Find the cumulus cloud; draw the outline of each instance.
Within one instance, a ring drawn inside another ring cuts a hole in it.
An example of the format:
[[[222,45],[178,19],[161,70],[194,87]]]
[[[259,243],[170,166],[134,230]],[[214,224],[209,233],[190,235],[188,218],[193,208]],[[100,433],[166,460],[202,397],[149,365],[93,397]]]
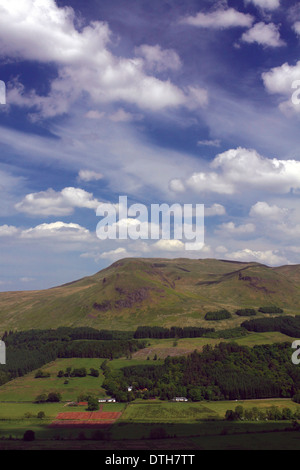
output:
[[[122,247],[116,248],[118,249],[107,251],[102,253],[97,256],[97,259],[110,259],[111,261],[116,260],[123,258],[130,256],[129,255],[126,249],[127,248]]]
[[[241,39],[242,41],[250,44],[253,43],[257,43],[257,44],[269,47],[281,47],[287,44],[282,40],[280,36],[279,27],[273,23],[267,24],[263,22],[259,22],[250,29],[243,34]]]
[[[77,242],[89,241],[91,237],[89,230],[75,223],[66,223],[59,221],[58,222],[50,223],[49,224],[45,223],[39,225],[35,227],[23,230],[20,236],[21,239],[39,239],[59,241],[68,243]]]
[[[195,15],[197,16],[189,16],[182,19],[181,22],[182,23],[198,27],[216,29],[225,29],[235,27],[244,27],[249,28],[252,24],[254,19],[251,15],[242,13],[232,8],[225,9],[221,8],[211,12],[206,13],[200,12]]]
[[[84,93],[90,96],[94,103],[126,102],[147,110],[156,111],[169,107],[184,106],[189,103],[191,93],[187,94],[168,80],[164,81],[148,74],[150,66],[156,69],[164,67],[176,69],[181,65],[178,55],[172,50],[163,51],[159,46],[141,46],[139,52],[143,57],[124,58],[114,56],[109,49],[112,34],[107,23],[95,21],[84,27],[76,30],[76,18],[72,7],[58,7],[53,0],[23,0],[0,0],[0,56],[24,60],[31,60],[56,64],[58,68],[58,76],[52,82],[48,96],[39,96],[35,90],[25,90],[23,84],[17,81],[12,82],[8,91],[9,103],[34,109],[44,118],[66,113],[72,103]],[[96,117],[91,114],[87,117]]]
[[[18,235],[19,230],[18,228],[14,226],[13,226],[4,225],[0,226],[0,237],[11,237],[16,235],[17,233]]]
[[[180,240],[174,240],[176,239],[168,240],[160,239],[160,240],[156,242],[153,244],[153,248],[156,249],[164,251],[184,251],[185,247],[185,244]]]
[[[100,203],[97,199],[94,199],[92,194],[85,191],[79,188],[69,187],[57,192],[50,188],[49,190],[36,193],[27,194],[24,199],[15,205],[15,208],[19,211],[34,216],[40,215],[47,216],[51,216],[55,215],[62,216],[73,214],[75,208],[87,208],[96,210]]]
[[[239,261],[256,262],[273,266],[278,266],[283,265],[288,263],[287,259],[276,250],[270,250],[262,251],[245,248],[245,249],[229,253],[226,254],[226,258]]]
[[[206,171],[195,173],[185,180],[179,179],[171,180],[169,185],[170,189],[176,192],[181,192],[192,189],[196,192],[208,192],[231,195],[247,190],[261,190],[265,192],[284,194],[288,193],[293,190],[300,188],[300,162],[296,160],[281,160],[274,158],[272,159],[261,156],[257,151],[238,147],[237,149],[231,149],[216,156],[210,165],[210,168],[215,171]]]
[[[296,112],[300,111],[299,89],[300,85],[299,79],[300,73],[300,60],[294,65],[290,65],[287,63],[282,64],[281,66],[275,67],[262,74],[262,79],[265,87],[268,93],[281,95],[281,96],[286,98],[286,101],[282,101],[279,106],[282,111],[288,113],[292,111]]]
[[[279,220],[283,217],[284,217],[288,214],[289,210],[285,208],[281,208],[276,205],[271,205],[266,202],[257,202],[256,204],[251,207],[249,215],[252,217],[257,217],[266,220],[272,219]]]
[[[246,3],[251,3],[255,5],[257,7],[270,11],[275,10],[280,7],[280,0],[245,0]]]
[[[254,233],[256,228],[254,224],[252,223],[242,224],[238,226],[233,222],[227,222],[229,223],[224,223],[218,226],[215,232],[225,236],[234,236],[245,235]]]

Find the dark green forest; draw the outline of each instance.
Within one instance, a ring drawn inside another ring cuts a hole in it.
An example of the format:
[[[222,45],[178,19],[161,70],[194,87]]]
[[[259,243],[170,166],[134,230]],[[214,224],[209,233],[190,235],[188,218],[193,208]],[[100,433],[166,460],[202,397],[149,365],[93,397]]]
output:
[[[243,347],[233,343],[221,343],[213,347],[206,345],[201,353],[195,352],[186,357],[167,357],[163,365],[143,365],[126,367],[122,369],[122,375],[114,376],[110,373],[109,364],[106,365],[106,379],[104,385],[109,393],[117,397],[131,386],[133,398],[158,398],[169,400],[177,396],[184,396],[193,401],[206,400],[235,400],[273,398],[291,398],[300,392],[300,368],[291,363],[291,345],[287,343],[249,347]]]
[[[283,343],[250,347],[240,346],[233,342],[217,344],[214,348],[208,345],[204,347],[201,353],[196,351],[189,356],[166,358],[163,364],[132,366],[124,368],[117,373],[110,368],[109,361],[121,357],[130,357],[134,352],[147,346],[146,338],[173,338],[207,336],[225,337],[232,338],[247,334],[251,331],[278,331],[294,337],[300,337],[300,318],[294,317],[282,316],[273,318],[257,318],[246,321],[238,328],[216,332],[212,329],[191,327],[187,328],[174,328],[140,327],[134,332],[109,331],[90,328],[59,328],[55,330],[33,330],[22,332],[7,332],[3,337],[7,350],[7,365],[0,365],[0,385],[8,381],[41,367],[57,358],[66,358],[73,357],[92,358],[97,357],[106,359],[102,368],[105,378],[103,385],[107,392],[119,401],[129,401],[135,398],[151,398],[158,397],[167,401],[177,396],[183,396],[193,401],[206,400],[228,400],[289,397],[300,396],[300,368],[291,362],[291,343]]]
[[[95,357],[112,359],[124,356],[130,356],[133,352],[145,347],[145,341],[140,341],[133,338],[134,332],[121,332],[115,331],[97,330],[90,328],[81,327],[79,328],[59,328],[56,330],[33,330],[18,332],[6,332],[2,339],[6,345],[6,365],[0,365],[0,386],[8,381],[37,369],[57,358],[67,358],[72,357],[91,358]]]
[[[256,332],[268,332],[275,331],[280,332],[286,335],[291,337],[300,338],[300,317],[284,316],[277,316],[279,317],[256,318],[257,319],[248,320],[242,323],[241,326],[249,331]]]

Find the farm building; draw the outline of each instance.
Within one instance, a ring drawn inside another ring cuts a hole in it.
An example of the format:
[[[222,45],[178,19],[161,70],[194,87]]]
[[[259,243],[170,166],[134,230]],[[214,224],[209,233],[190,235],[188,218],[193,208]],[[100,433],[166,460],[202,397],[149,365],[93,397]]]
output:
[[[116,399],[112,398],[106,398],[108,399],[102,398],[97,400],[99,401],[97,402],[102,403],[115,403],[116,401]]]

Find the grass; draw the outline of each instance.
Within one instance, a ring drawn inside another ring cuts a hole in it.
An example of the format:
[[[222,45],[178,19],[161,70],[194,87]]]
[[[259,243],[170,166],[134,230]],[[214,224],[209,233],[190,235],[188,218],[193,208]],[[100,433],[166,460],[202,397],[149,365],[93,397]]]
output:
[[[214,411],[202,404],[198,403],[194,404],[188,403],[178,403],[163,402],[159,403],[143,403],[129,404],[122,416],[121,421],[152,423],[174,423],[179,422],[183,423],[186,422],[190,423],[205,419],[220,419],[220,416]]]
[[[135,403],[130,403],[127,407],[121,418],[120,422],[166,423],[193,423],[208,420],[223,420],[228,409],[233,409],[240,404],[244,409],[256,407],[265,409],[272,406],[276,406],[280,408],[289,407],[293,412],[300,406],[289,399],[267,399],[265,400],[227,401],[211,402],[198,402],[194,403],[188,402],[181,402],[177,403],[169,402],[157,402]]]
[[[199,337],[201,338],[184,338],[175,340],[173,339],[151,339],[147,340],[147,347],[136,352],[132,355],[134,360],[142,360],[148,357],[152,360],[155,355],[160,359],[164,359],[168,356],[179,356],[189,354],[196,350],[201,351],[205,345],[209,344],[213,346],[222,342],[235,342],[242,346],[247,346],[251,347],[256,345],[280,343],[281,342],[288,342],[292,344],[294,339],[279,332],[252,333],[252,332],[243,337],[230,339],[218,339]],[[127,365],[130,365],[129,360]]]
[[[104,378],[99,368],[102,362],[101,358],[93,359],[69,358],[71,359],[58,359],[42,367],[42,370],[50,373],[50,378],[34,378],[36,370],[32,372],[7,383],[0,387],[0,402],[11,401],[17,401],[21,402],[32,401],[40,394],[54,392],[59,392],[62,396],[62,401],[76,401],[80,393],[92,394],[96,394],[100,397],[105,396],[105,391],[101,388]],[[88,375],[85,377],[66,377],[58,378],[57,374],[59,370],[66,370],[67,367],[76,368],[86,367],[88,373],[91,368],[98,369],[100,373],[99,377],[93,377]],[[65,380],[68,380],[68,384],[64,384]]]
[[[234,314],[235,309],[248,307],[255,308],[272,303],[284,308],[286,314],[298,314],[300,308],[299,267],[270,268],[256,263],[240,263],[209,259],[203,260],[179,259],[145,259],[140,258],[121,260],[96,274],[63,286],[41,291],[23,292],[0,292],[0,322],[2,331],[13,329],[23,330],[33,328],[45,329],[61,326],[88,326],[105,329],[133,330],[138,326],[146,325],[175,326],[208,326],[204,318],[206,311],[227,308],[233,315],[232,319],[216,322],[209,322],[209,326],[221,329],[237,326],[244,320]],[[147,295],[143,300],[134,302],[121,309],[113,305],[116,300],[128,300],[128,295],[142,288],[147,288]],[[106,300],[111,301],[111,308],[107,311],[98,311],[93,308],[95,302],[99,304]]]
[[[131,443],[132,448],[142,448],[144,440],[149,439],[152,430],[159,427],[164,429],[167,435],[173,438],[166,441],[171,446],[166,448],[179,448],[183,444],[188,448],[213,449],[220,448],[272,448],[271,435],[277,444],[277,449],[284,448],[288,449],[299,444],[296,432],[283,433],[283,431],[292,424],[286,421],[278,422],[228,422],[224,420],[226,411],[240,405],[245,409],[255,407],[265,409],[272,406],[290,408],[293,412],[300,406],[289,399],[277,399],[234,401],[173,403],[156,400],[138,400],[128,403],[103,404],[103,411],[123,411],[122,417],[109,429],[111,444],[103,444],[103,448],[110,445],[114,448],[113,440],[117,442],[120,449]],[[51,374],[49,378],[41,379],[34,379],[35,372],[20,377],[0,387],[0,447],[13,446],[13,442],[1,440],[3,438],[21,439],[26,429],[32,429],[36,434],[37,441],[52,442],[56,439],[64,439],[67,443],[77,438],[82,431],[88,439],[92,438],[94,430],[76,428],[72,429],[55,429],[48,427],[60,411],[84,411],[85,407],[68,408],[64,402],[77,400],[79,394],[85,392],[96,394],[100,397],[106,394],[102,388],[103,376],[99,368],[104,359],[98,358],[89,359],[70,358],[68,359],[58,359],[41,368]],[[179,351],[183,346],[194,349],[208,343],[208,339],[203,338],[179,339],[176,348],[173,344],[174,340],[149,340],[150,347],[158,353],[173,349]],[[92,367],[100,371],[100,377],[69,378],[69,385],[64,385],[65,378],[57,378],[58,370],[66,370],[67,367],[75,368],[84,367],[88,370]],[[243,338],[238,338],[237,342],[247,341],[247,345],[270,343],[287,340],[285,336],[278,333],[255,333]],[[116,374],[123,367],[141,364],[161,364],[161,360],[148,360],[143,357],[129,359],[121,358],[108,362]],[[58,391],[62,394],[63,402],[38,404],[32,403],[36,396],[44,392],[48,393],[52,391]],[[38,419],[37,415],[42,410],[45,414],[45,419]],[[160,445],[157,441],[153,441],[153,445]],[[267,439],[264,444],[263,435]],[[292,444],[289,439],[293,439]]]

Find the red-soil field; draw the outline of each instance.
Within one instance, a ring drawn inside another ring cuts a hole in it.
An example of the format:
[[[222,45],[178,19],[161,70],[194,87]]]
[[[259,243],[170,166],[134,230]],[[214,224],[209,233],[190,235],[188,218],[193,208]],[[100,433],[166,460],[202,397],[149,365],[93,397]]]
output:
[[[80,426],[81,427],[104,426],[108,426],[114,423],[122,414],[121,412],[111,412],[96,411],[92,412],[63,412],[58,414],[55,420],[51,423],[51,427],[61,426],[68,427]]]

